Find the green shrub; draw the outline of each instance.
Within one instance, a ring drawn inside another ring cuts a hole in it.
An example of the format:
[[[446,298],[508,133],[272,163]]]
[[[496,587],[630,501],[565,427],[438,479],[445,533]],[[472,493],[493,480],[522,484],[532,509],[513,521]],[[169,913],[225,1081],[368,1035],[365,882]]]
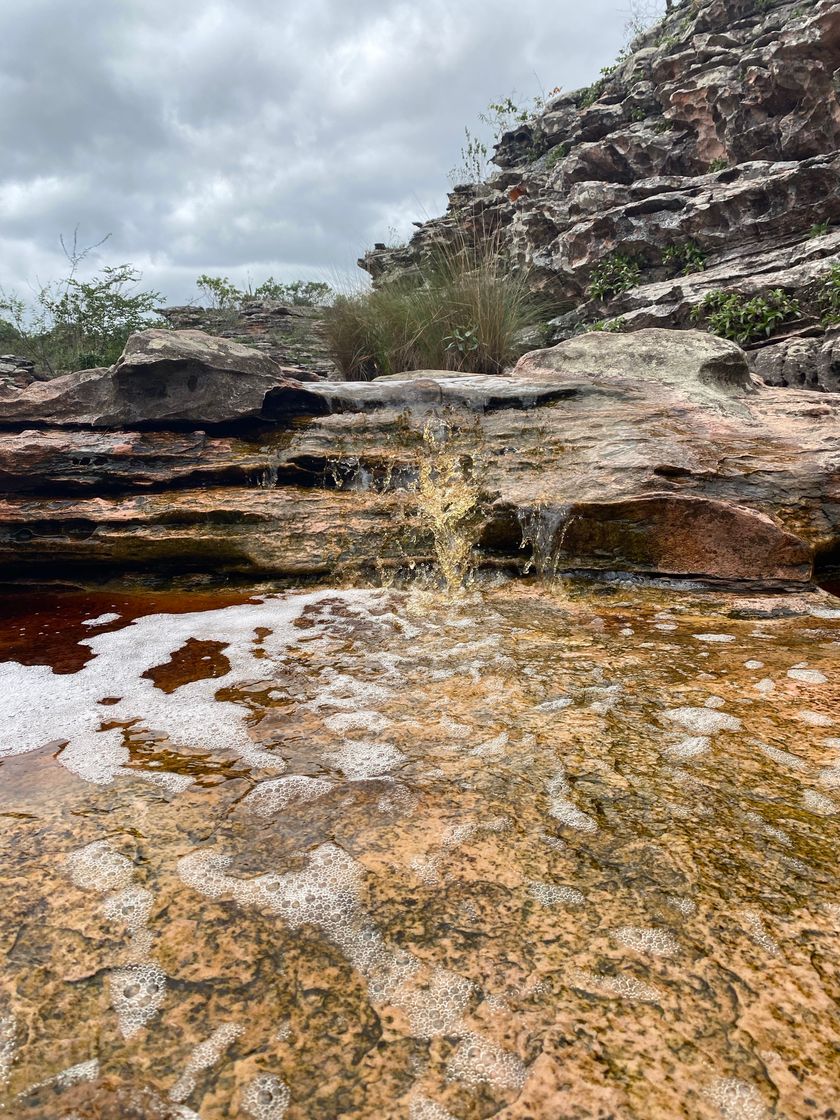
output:
[[[105,267],[85,282],[77,278],[79,267],[95,246],[79,250],[75,236],[71,247],[61,243],[69,264],[68,276],[38,287],[30,303],[0,289],[0,312],[6,316],[5,333],[16,349],[34,361],[39,372],[53,375],[62,372],[113,364],[120,355],[130,334],[154,326],[165,326],[156,312],[163,298],[159,292],[137,290],[143,275],[130,264]]]
[[[571,150],[571,144],[568,142],[563,142],[550,149],[547,156],[545,165],[547,169],[553,168],[557,163],[565,158]]]
[[[738,293],[715,290],[707,293],[703,300],[692,312],[692,319],[696,321],[705,318],[710,332],[739,343],[743,345],[772,335],[776,328],[784,323],[798,318],[802,314],[799,302],[781,289],[776,289],[769,292],[766,297],[757,296],[752,299]]]
[[[662,258],[664,265],[672,267],[678,275],[687,275],[705,269],[706,254],[693,240],[679,245],[672,245],[665,248]]]
[[[213,276],[202,274],[196,279],[196,286],[210,308],[218,310],[229,310],[237,308],[242,304],[244,297],[244,292],[237,288],[227,277]]]
[[[510,272],[501,256],[490,248],[483,251],[462,248],[441,253],[424,267],[418,276],[352,295],[339,295],[325,314],[325,331],[331,354],[346,377],[356,379],[426,368],[468,370],[483,373],[498,373],[518,354],[516,334],[540,321],[544,310],[531,292],[526,272]]]
[[[814,238],[824,236],[828,231],[830,224],[829,220],[824,221],[819,223],[815,223],[809,230],[809,238]]]
[[[590,324],[585,327],[585,332],[601,332],[620,333],[624,331],[626,327],[626,319],[622,317],[609,320],[600,320]]]
[[[614,253],[607,257],[593,269],[588,288],[590,298],[604,300],[635,287],[638,282],[640,274],[640,264],[634,257],[618,253]]]
[[[245,294],[246,299],[265,300],[274,300],[288,305],[313,307],[326,305],[332,298],[334,294],[330,285],[324,282],[295,280],[289,283],[279,282],[270,277],[254,288],[249,287]]]
[[[840,325],[840,264],[834,264],[826,275],[821,278],[817,294],[817,301],[821,314],[821,324],[826,327]]]
[[[710,162],[708,168],[708,173],[715,173],[729,168],[729,160],[725,157],[718,157]]]

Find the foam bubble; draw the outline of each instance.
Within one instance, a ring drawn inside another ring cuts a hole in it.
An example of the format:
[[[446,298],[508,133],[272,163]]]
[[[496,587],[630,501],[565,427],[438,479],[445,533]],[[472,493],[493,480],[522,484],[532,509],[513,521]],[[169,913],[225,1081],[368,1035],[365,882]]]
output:
[[[840,789],[840,766],[836,765],[834,766],[825,768],[820,771],[819,776],[820,783],[827,788],[832,789]]]
[[[662,713],[663,717],[678,724],[696,735],[706,736],[725,730],[738,731],[742,726],[741,720],[729,714],[703,707],[681,707],[666,710]]]
[[[685,738],[667,748],[665,753],[668,757],[676,759],[687,759],[697,757],[708,752],[711,745],[711,738],[707,736],[694,736]]]
[[[456,973],[443,969],[434,969],[427,987],[403,985],[390,995],[390,1002],[404,1011],[408,1017],[413,1037],[430,1038],[442,1035],[456,1033],[464,1010],[473,991],[473,983]]]
[[[822,713],[810,710],[801,710],[795,714],[795,718],[811,726],[818,727],[826,727],[833,726],[833,721],[827,716]]]
[[[546,907],[561,903],[572,905],[580,905],[586,902],[585,896],[577,889],[567,886],[535,881],[528,884],[528,891],[531,897]]]
[[[242,1108],[254,1120],[283,1120],[291,1099],[289,1088],[280,1078],[270,1075],[262,1075],[253,1079],[245,1088],[242,1094]]]
[[[632,976],[620,974],[616,976],[604,975],[573,967],[567,973],[568,982],[572,986],[594,994],[639,1001],[657,1003],[661,1000],[661,995],[656,989]]]
[[[233,1023],[226,1023],[219,1026],[208,1039],[196,1046],[188,1059],[184,1073],[170,1092],[170,1099],[177,1103],[182,1102],[192,1093],[196,1085],[196,1074],[213,1066],[219,1061],[231,1043],[242,1033],[243,1029],[240,1025]]]
[[[310,803],[332,791],[335,785],[326,779],[314,778],[303,775],[291,775],[260,782],[240,803],[252,812],[264,817],[272,816],[292,806]]]
[[[521,1090],[527,1075],[526,1066],[517,1055],[502,1049],[492,1042],[477,1034],[467,1033],[448,1062],[447,1077],[475,1086],[488,1083],[499,1089]]]
[[[744,666],[748,669],[753,670],[758,670],[764,667],[764,663],[759,660],[751,659],[744,662]]]
[[[745,930],[753,941],[771,955],[779,955],[781,950],[778,944],[766,929],[761,917],[756,911],[746,910],[741,915]]]
[[[722,644],[734,642],[736,639],[734,635],[719,633],[703,633],[691,635],[697,640],[708,643],[718,643]]]
[[[130,887],[118,893],[106,898],[101,907],[104,914],[111,920],[121,922],[132,933],[136,933],[147,924],[153,903],[153,895],[148,891],[139,887]]]
[[[757,1090],[752,1086],[738,1079],[732,1078],[724,1078],[713,1082],[706,1091],[705,1095],[719,1109],[724,1120],[768,1120],[770,1114]]]
[[[550,712],[559,711],[565,709],[573,704],[573,699],[566,697],[561,697],[556,699],[546,701],[537,705],[537,710],[541,711]]]
[[[422,1094],[415,1092],[409,1100],[408,1120],[457,1120],[454,1116],[441,1106]]]
[[[816,685],[827,683],[828,679],[821,671],[802,668],[794,668],[787,671],[788,678],[801,683]]]
[[[802,770],[806,769],[806,764],[804,760],[788,752],[774,747],[759,740],[750,740],[750,742],[760,750],[765,756],[778,763],[792,769],[798,770]]]
[[[775,684],[771,678],[764,678],[755,685],[755,690],[764,694],[768,694],[775,690]]]
[[[117,1015],[119,1028],[124,1038],[130,1038],[146,1025],[160,1010],[166,995],[166,975],[160,967],[151,961],[114,970],[110,977],[111,1004]]]
[[[133,863],[118,852],[105,840],[99,840],[70,853],[65,860],[73,883],[79,888],[103,893],[126,887],[131,881],[134,871]]]
[[[9,1080],[16,1053],[17,1024],[13,1015],[0,1018],[0,1086],[5,1085]]]
[[[406,761],[406,756],[393,745],[362,740],[348,740],[337,750],[326,755],[325,759],[331,766],[340,771],[348,780],[364,780],[384,775]]]
[[[660,928],[622,927],[614,930],[614,936],[620,943],[633,950],[642,953],[649,953],[656,956],[672,956],[679,952],[679,944],[670,932]]]
[[[104,613],[96,617],[84,620],[80,624],[89,628],[93,628],[109,624],[118,621],[122,616],[118,613]]]
[[[372,733],[381,732],[391,725],[391,721],[380,713],[370,710],[355,710],[357,711],[340,712],[334,715],[327,717],[324,721],[326,727],[337,734],[343,734],[349,730],[357,729]]]
[[[838,806],[836,802],[822,794],[813,790],[807,789],[803,792],[802,799],[803,803],[806,809],[817,814],[824,816],[830,816],[838,813]]]

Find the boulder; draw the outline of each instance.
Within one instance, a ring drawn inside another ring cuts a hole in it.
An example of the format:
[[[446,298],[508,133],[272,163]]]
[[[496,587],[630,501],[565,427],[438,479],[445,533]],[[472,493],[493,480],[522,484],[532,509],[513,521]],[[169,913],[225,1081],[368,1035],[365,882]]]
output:
[[[319,399],[311,399],[298,381],[285,376],[273,360],[245,346],[196,331],[176,331],[153,329],[131,335],[119,360],[111,369],[93,369],[68,374],[44,383],[33,384],[19,392],[0,392],[0,425],[44,424],[106,428],[119,428],[139,425],[165,427],[169,426],[227,424],[259,418],[267,392],[274,390],[274,413],[294,414],[326,408]]]

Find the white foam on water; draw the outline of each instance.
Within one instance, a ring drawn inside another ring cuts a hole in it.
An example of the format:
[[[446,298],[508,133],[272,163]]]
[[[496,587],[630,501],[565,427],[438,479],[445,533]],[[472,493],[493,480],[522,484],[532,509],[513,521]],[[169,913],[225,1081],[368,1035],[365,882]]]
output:
[[[823,745],[831,749],[840,750],[840,738],[828,738],[823,740]]]
[[[443,1107],[419,1092],[414,1092],[409,1101],[408,1120],[456,1120],[456,1118]]]
[[[0,1018],[0,1086],[5,1085],[9,1080],[16,1053],[17,1024],[13,1015]]]
[[[496,758],[504,757],[505,753],[505,748],[509,740],[509,736],[507,732],[503,732],[495,737],[487,740],[483,742],[469,752],[471,756],[477,757]]]
[[[570,985],[593,994],[642,1002],[660,1003],[662,996],[658,990],[630,975],[622,974],[615,976],[599,974],[572,966],[567,973],[567,980]]]
[[[661,928],[621,927],[613,931],[614,937],[624,946],[638,952],[667,957],[677,954],[680,950],[679,943],[669,931]]]
[[[746,931],[751,939],[758,945],[771,955],[779,955],[781,951],[779,945],[767,930],[760,915],[755,911],[747,910],[742,912],[740,916]]]
[[[330,766],[339,771],[349,780],[363,780],[385,775],[405,762],[407,757],[397,748],[389,743],[361,740],[347,740],[340,748],[325,755],[325,760]]]
[[[817,778],[823,786],[830,789],[840,789],[840,765],[835,765],[821,770]]]
[[[721,643],[721,644],[734,642],[737,638],[733,635],[720,633],[703,633],[691,635],[697,640],[708,643]]]
[[[80,624],[89,628],[93,628],[109,624],[118,621],[122,616],[118,613],[104,613],[96,617],[84,620]]]
[[[357,710],[337,713],[324,719],[325,726],[330,730],[338,734],[343,734],[350,730],[359,730],[374,734],[386,730],[392,722],[382,714],[372,710]]]
[[[775,685],[771,678],[764,678],[755,685],[755,691],[766,694],[774,691]]]
[[[0,724],[5,728],[0,757],[31,751],[56,740],[69,742],[59,756],[61,763],[86,781],[109,784],[130,759],[119,728],[100,732],[102,720],[126,723],[136,720],[135,731],[154,726],[173,744],[246,754],[255,749],[246,727],[250,712],[244,704],[214,699],[218,691],[266,678],[266,669],[302,637],[293,624],[307,607],[320,605],[328,595],[361,613],[385,597],[380,591],[323,591],[274,597],[258,603],[189,614],[144,616],[117,630],[83,639],[95,656],[75,674],[60,674],[43,665],[29,666],[10,661],[0,663]],[[144,672],[166,663],[190,639],[223,643],[230,670],[223,676],[182,684],[170,693],[162,692]],[[121,696],[119,702],[103,710],[97,702],[104,696]],[[271,631],[259,646],[254,643],[256,629]]]
[[[210,1037],[196,1046],[188,1059],[184,1073],[169,1093],[170,1100],[177,1103],[184,1101],[194,1090],[196,1085],[196,1074],[213,1066],[219,1062],[230,1045],[243,1032],[243,1027],[234,1023],[226,1023],[219,1026]]]
[[[443,716],[439,722],[440,727],[451,737],[455,739],[463,739],[469,737],[472,731],[469,725],[457,722],[448,716]]]
[[[759,660],[751,659],[744,662],[744,667],[751,670],[758,670],[764,667],[764,663]]]
[[[264,781],[260,783],[242,799],[241,806],[263,817],[273,816],[296,805],[311,803],[331,792],[336,786],[329,780],[301,775],[290,775]]]
[[[549,907],[559,903],[571,905],[583,905],[586,900],[584,895],[577,889],[566,886],[536,881],[531,881],[528,886],[528,894],[544,906]]]
[[[769,1120],[770,1114],[757,1090],[745,1082],[734,1078],[722,1078],[712,1083],[705,1092],[706,1097],[719,1109],[723,1120]]]
[[[68,854],[66,864],[73,882],[79,889],[92,890],[103,893],[126,887],[130,883],[134,873],[134,864],[114,849],[107,840],[100,840],[89,844]]]
[[[256,1120],[283,1120],[292,1098],[288,1086],[278,1077],[270,1075],[260,1075],[247,1084],[242,1093],[241,1100],[242,1107],[246,1114]]]
[[[806,789],[802,795],[802,800],[806,809],[819,815],[824,816],[834,816],[838,811],[838,806],[836,802],[819,792],[814,790]]]
[[[129,1039],[145,1026],[159,1011],[166,997],[166,975],[160,967],[151,961],[114,970],[110,976],[111,1005],[117,1015],[119,1028],[124,1038]]]
[[[153,903],[153,896],[149,891],[139,887],[129,887],[116,894],[111,895],[105,899],[101,905],[101,910],[110,920],[122,923],[132,934],[136,934],[147,925]]]
[[[816,670],[801,668],[794,668],[787,671],[788,678],[801,683],[816,685],[824,684],[828,682],[828,678],[821,672]]]
[[[575,805],[568,796],[572,791],[562,771],[556,774],[548,783],[549,805],[549,814],[561,823],[580,831],[587,832],[593,832],[598,831],[598,826],[594,819]]]
[[[840,619],[840,609],[824,608],[812,608],[808,613],[813,617],[824,619]]]
[[[762,752],[767,757],[773,761],[792,769],[801,771],[807,769],[807,765],[805,761],[799,757],[758,740],[753,739],[749,741]]]
[[[464,1037],[449,1061],[446,1071],[448,1078],[476,1086],[486,1083],[500,1089],[522,1090],[527,1074],[526,1066],[516,1054],[506,1051],[479,1035],[468,1032]]]
[[[703,707],[682,707],[666,710],[662,713],[663,717],[678,724],[696,735],[703,736],[713,735],[724,730],[735,731],[741,729],[742,723],[740,719],[729,714]]]
[[[697,912],[697,907],[693,900],[673,895],[668,895],[665,900],[677,910],[685,916],[692,916]]]
[[[712,740],[707,736],[693,736],[687,737],[668,747],[664,753],[672,759],[688,759],[701,756],[709,751]]]
[[[139,780],[159,787],[169,794],[176,795],[182,793],[193,784],[193,779],[189,776],[166,771],[153,771],[120,766],[114,773]]]
[[[655,624],[655,629],[662,631],[675,631],[678,627],[676,623],[668,622],[661,622]]]
[[[569,707],[573,704],[573,699],[566,697],[562,697],[555,699],[546,701],[537,705],[537,710],[549,712],[559,711]]]
[[[795,714],[795,718],[800,721],[815,727],[826,727],[833,726],[834,721],[822,713],[810,710],[801,710]]]

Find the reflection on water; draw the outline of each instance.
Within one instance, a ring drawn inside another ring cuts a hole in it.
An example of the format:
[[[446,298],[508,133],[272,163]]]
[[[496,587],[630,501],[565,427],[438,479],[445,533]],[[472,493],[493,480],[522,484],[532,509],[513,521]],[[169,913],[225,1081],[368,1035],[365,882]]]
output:
[[[414,591],[326,591],[232,600],[55,596],[47,606],[20,602],[4,621],[0,687],[4,890],[0,924],[0,1076],[5,1114],[16,1117],[385,1118],[695,1118],[832,1117],[840,1083],[840,894],[836,873],[840,831],[840,614],[823,598],[748,600],[634,587],[555,590],[518,583],[449,601]]]

